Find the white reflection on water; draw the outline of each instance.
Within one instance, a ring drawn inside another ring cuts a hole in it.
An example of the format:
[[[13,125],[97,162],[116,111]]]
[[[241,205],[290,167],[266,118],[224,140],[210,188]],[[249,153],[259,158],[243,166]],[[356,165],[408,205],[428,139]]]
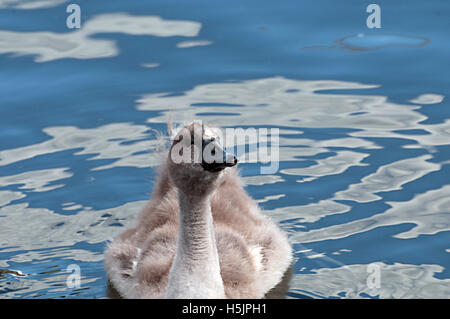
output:
[[[336,41],[338,46],[351,50],[355,51],[362,50],[372,50],[385,48],[392,47],[411,47],[409,48],[419,47],[427,45],[430,42],[427,38],[415,36],[407,36],[391,34],[369,34],[359,33],[359,34],[342,38]]]
[[[161,65],[158,63],[145,63],[140,65],[145,68],[155,68]]]
[[[353,35],[347,36],[337,39],[332,45],[310,45],[302,48],[302,50],[319,50],[344,49],[354,51],[363,51],[376,50],[394,47],[400,47],[415,48],[427,45],[431,41],[427,38],[416,36],[409,36],[394,34],[368,34],[361,33]]]
[[[381,199],[382,198],[375,193],[397,190],[401,189],[404,184],[420,178],[425,175],[431,172],[440,170],[442,165],[433,163],[426,161],[432,158],[431,154],[422,156],[398,161],[379,167],[376,172],[363,178],[360,183],[350,185],[348,189],[344,191],[337,192],[334,198],[340,200],[353,200],[361,203],[373,201]]]
[[[0,54],[5,53],[13,53],[18,56],[25,55],[36,55],[35,62],[45,62],[65,58],[86,59],[112,57],[117,55],[119,51],[114,40],[96,39],[90,37],[101,33],[120,33],[132,35],[149,35],[159,37],[171,37],[175,36],[192,37],[197,36],[201,28],[201,23],[192,21],[182,20],[169,20],[163,19],[157,16],[134,16],[123,13],[111,13],[98,15],[83,23],[81,29],[64,33],[46,32],[39,31],[33,32],[21,32],[0,30]]]
[[[26,294],[32,294],[27,296],[27,298],[41,298],[46,295],[56,293],[59,298],[64,298],[71,294],[72,296],[77,294],[77,289],[69,290],[66,284],[68,274],[65,269],[61,269],[53,266],[52,268],[48,269],[49,273],[47,276],[39,276],[38,278],[34,278],[33,273],[32,276],[14,278],[16,279],[8,281],[6,285],[9,289],[2,293],[2,298],[12,299],[13,298],[18,298],[17,292],[19,296]],[[86,276],[85,277],[81,271],[81,281],[82,285],[78,292],[87,288],[98,280],[98,278],[90,278]]]
[[[316,203],[306,204],[308,205],[290,206],[282,207],[267,211],[271,218],[279,222],[287,220],[292,219],[298,220],[302,222],[315,222],[328,215],[340,214],[350,211],[350,206],[328,199],[326,200],[322,200]]]
[[[88,289],[103,277],[103,269],[101,265],[103,258],[103,251],[97,252],[82,248],[74,249],[73,245],[84,242],[91,244],[102,243],[113,239],[123,228],[117,226],[117,222],[128,228],[134,223],[135,217],[140,212],[147,201],[137,201],[128,203],[114,208],[96,211],[86,208],[73,215],[65,215],[57,214],[50,210],[42,208],[30,208],[27,203],[16,204],[0,207],[0,230],[1,238],[0,247],[2,253],[14,252],[8,259],[0,261],[0,267],[9,269],[11,263],[31,264],[38,273],[25,271],[26,277],[10,280],[2,278],[2,283],[8,287],[7,291],[2,291],[1,296],[5,298],[17,298],[16,290],[21,294],[30,293],[34,296],[39,296],[42,290],[47,295],[58,291],[62,297],[74,291],[68,291],[66,286],[67,274],[59,265],[64,264],[63,260],[68,259],[71,263],[86,262],[95,262],[100,263],[99,270],[81,268],[81,281],[83,289]],[[48,275],[43,275],[48,270]]]
[[[212,42],[207,40],[199,40],[197,41],[185,41],[181,42],[176,45],[179,48],[187,48],[199,46],[206,46],[212,44]]]
[[[96,155],[89,160],[104,159],[111,159],[116,160],[111,163],[103,166],[94,168],[94,170],[107,169],[117,166],[148,167],[157,165],[159,162],[159,156],[154,152],[149,152],[158,148],[160,141],[153,139],[148,139],[152,134],[147,126],[128,123],[114,123],[90,129],[82,129],[71,126],[51,127],[43,129],[44,133],[48,134],[51,138],[43,142],[18,148],[0,151],[0,165],[6,165],[23,160],[32,158],[41,155],[49,154],[65,150],[82,148],[75,155],[92,154]],[[145,154],[138,153],[146,151]]]
[[[3,187],[11,185],[19,184],[23,185],[18,188],[23,189],[30,190],[34,192],[43,192],[55,189],[64,186],[63,184],[53,185],[49,186],[48,184],[57,180],[68,178],[74,174],[67,172],[68,168],[56,168],[54,169],[50,169],[30,171],[19,174],[0,177],[0,185]]]
[[[0,9],[15,9],[30,10],[44,8],[54,7],[68,1],[69,0],[0,0]]]
[[[423,94],[414,99],[410,100],[410,102],[418,104],[435,104],[440,103],[444,100],[444,96],[443,95],[435,94]]]
[[[37,260],[47,258],[48,250],[34,251],[40,249],[74,245],[79,242],[86,242],[91,244],[100,243],[113,239],[123,228],[113,226],[119,222],[126,228],[131,225],[141,209],[148,202],[142,201],[128,203],[111,209],[99,210],[84,209],[72,215],[63,215],[55,213],[49,209],[39,208],[31,208],[27,203],[13,204],[6,206],[0,207],[2,241],[0,245],[2,252],[14,251],[18,250],[15,246],[20,245],[21,250],[30,250],[31,252],[20,253],[15,255],[14,260],[18,261],[29,260],[30,253]],[[98,261],[102,259],[101,255],[85,251],[82,259],[70,249],[66,249],[69,256],[84,261]]]
[[[373,297],[378,296],[381,298],[447,298],[450,293],[450,279],[439,279],[434,277],[436,273],[443,272],[444,266],[428,264],[418,265],[395,263],[392,265],[378,262],[376,263],[380,268],[380,288],[369,288],[367,285],[367,279],[369,275],[367,271],[367,265],[361,264],[346,265],[336,268],[327,268],[313,269],[311,273],[294,275],[291,281],[291,292],[310,293],[323,297],[332,297],[363,298],[362,294],[366,294]]]
[[[419,144],[411,147],[424,147],[448,144],[450,137],[450,118],[439,124],[420,124],[428,117],[416,111],[422,106],[418,105],[399,104],[389,101],[386,96],[368,95],[320,93],[324,90],[352,89],[354,90],[376,88],[378,85],[368,85],[352,82],[320,80],[316,81],[307,81],[288,79],[281,77],[263,79],[199,85],[181,95],[170,95],[171,92],[142,95],[137,101],[139,110],[160,110],[163,114],[149,119],[149,122],[164,122],[169,109],[175,121],[184,122],[198,118],[220,126],[242,126],[242,114],[245,114],[245,124],[249,126],[260,125],[270,125],[311,128],[342,128],[358,130],[347,135],[356,139],[360,137],[381,137],[409,139]],[[404,134],[393,131],[403,130],[423,130],[430,134]],[[230,108],[229,104],[243,106]]]
[[[285,181],[284,180],[281,176],[275,175],[259,175],[255,176],[247,176],[242,178],[244,181],[246,185],[254,185],[259,186],[281,182]]]
[[[279,172],[290,175],[304,175],[312,177],[319,177],[338,174],[341,174],[351,166],[367,166],[367,164],[360,163],[363,159],[369,156],[368,154],[364,154],[356,152],[348,151],[340,151],[337,155],[317,160],[317,164],[304,168],[300,168],[284,169]],[[310,179],[307,181],[311,181],[314,179]]]
[[[0,207],[3,206],[7,205],[11,202],[18,199],[25,197],[26,195],[21,192],[17,192],[5,190],[1,190],[3,191],[0,191]]]
[[[381,147],[372,142],[358,138],[330,138],[326,140],[317,141],[310,139],[297,137],[291,131],[286,132],[280,131],[280,134],[283,134],[287,137],[280,137],[280,161],[305,161],[302,157],[309,157],[330,151],[330,148],[338,147],[342,147],[350,149],[356,148],[365,149],[380,149]],[[314,167],[286,169],[280,171],[285,174],[296,175],[308,175],[311,177],[304,177],[296,182],[312,181],[320,176],[331,175],[340,173],[352,166],[366,166],[366,164],[360,162],[369,155],[365,154],[346,150],[340,151],[335,155],[330,156],[322,160],[316,160]],[[319,170],[325,170],[329,173],[324,172],[320,175]],[[342,168],[336,165],[344,165]],[[288,136],[293,134],[295,137]],[[294,133],[298,133],[296,130]]]
[[[137,101],[139,110],[159,110],[164,111],[171,110],[175,121],[183,122],[198,118],[197,114],[202,112],[225,114],[223,115],[213,114],[200,116],[205,122],[212,122],[220,126],[242,125],[242,116],[237,111],[245,112],[246,118],[246,125],[268,125],[268,118],[274,124],[279,126],[324,127],[352,127],[357,128],[358,118],[368,118],[367,114],[353,117],[347,115],[354,112],[369,111],[376,113],[370,117],[377,115],[375,105],[382,104],[387,98],[368,96],[319,94],[315,91],[337,89],[364,89],[378,87],[374,85],[363,85],[358,83],[335,81],[310,81],[292,80],[279,77],[237,82],[214,83],[197,86],[181,95],[173,96],[167,96],[170,92],[144,95]],[[149,119],[150,122],[164,122],[166,114]],[[225,104],[241,105],[246,107],[231,107]],[[399,124],[399,128],[403,126]]]
[[[393,237],[402,238],[415,238],[420,235],[425,234],[436,234],[436,233],[450,230],[449,210],[450,204],[450,185],[446,185],[436,190],[430,190],[424,193],[417,195],[409,201],[397,202],[387,202],[392,208],[387,209],[385,212],[369,217],[352,221],[348,223],[321,228],[303,232],[298,232],[292,235],[293,242],[305,243],[325,240],[342,238],[374,229],[381,226],[398,225],[406,223],[411,223],[416,225],[410,230],[396,235]]]

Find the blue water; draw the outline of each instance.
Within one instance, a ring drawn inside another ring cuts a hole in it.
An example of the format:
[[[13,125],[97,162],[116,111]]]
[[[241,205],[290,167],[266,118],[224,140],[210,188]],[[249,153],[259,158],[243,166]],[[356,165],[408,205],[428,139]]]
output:
[[[101,298],[107,295],[107,280],[103,267],[103,253],[106,243],[132,224],[151,193],[157,163],[155,130],[166,132],[165,124],[170,115],[178,123],[195,119],[223,127],[280,128],[279,171],[268,176],[259,174],[260,163],[242,163],[240,167],[249,192],[272,219],[287,232],[296,254],[286,298],[450,298],[450,104],[449,29],[450,3],[442,1],[377,1],[381,9],[381,29],[368,29],[366,7],[372,2],[319,0],[315,1],[188,1],[78,1],[50,0],[46,2],[0,1],[0,298]],[[66,28],[67,4],[78,3],[81,9],[81,30]],[[79,265],[81,280],[79,288],[68,286],[69,265]]]

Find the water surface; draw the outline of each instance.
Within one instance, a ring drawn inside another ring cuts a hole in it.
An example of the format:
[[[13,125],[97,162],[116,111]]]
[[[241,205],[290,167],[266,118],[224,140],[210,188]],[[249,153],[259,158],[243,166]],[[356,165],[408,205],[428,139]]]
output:
[[[358,1],[275,2],[271,1],[192,1],[188,4],[180,1],[80,1],[83,28],[72,31],[65,26],[67,1],[0,1],[0,245],[0,298],[105,298],[107,281],[103,266],[103,251],[109,241],[135,222],[135,218],[148,199],[156,173],[159,143],[155,131],[166,133],[165,124],[170,116],[179,123],[195,119],[223,127],[280,128],[279,170],[271,175],[259,175],[261,163],[246,163],[239,165],[248,191],[271,217],[289,234],[295,257],[289,287],[285,295],[290,298],[450,298],[450,190],[449,43],[448,39],[450,4],[440,1],[378,2],[382,11],[382,29],[367,29],[365,5]],[[81,267],[81,287],[67,287],[68,265]],[[379,288],[367,284],[373,265],[381,271]]]

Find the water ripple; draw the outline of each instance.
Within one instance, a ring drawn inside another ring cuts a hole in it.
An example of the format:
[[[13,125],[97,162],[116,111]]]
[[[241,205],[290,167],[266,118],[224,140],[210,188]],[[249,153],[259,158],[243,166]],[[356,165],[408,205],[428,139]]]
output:
[[[201,24],[193,21],[177,20],[169,20],[163,19],[157,16],[133,16],[122,13],[116,13],[112,14],[104,14],[98,15],[84,23],[82,28],[76,31],[64,33],[46,32],[21,32],[0,30],[0,54],[5,53],[13,53],[17,56],[24,55],[36,55],[35,62],[46,62],[64,58],[87,59],[112,57],[118,55],[120,49],[116,46],[115,41],[95,38],[91,37],[95,35],[107,33],[119,33],[131,35],[149,35],[159,37],[172,37],[176,36],[191,37],[196,37],[201,28]]]
[[[444,298],[450,294],[450,279],[437,279],[434,275],[443,271],[443,267],[438,265],[416,265],[396,263],[392,265],[378,262],[382,275],[380,284],[380,288],[369,288],[367,284],[367,265],[362,264],[346,265],[336,268],[327,268],[313,269],[311,273],[307,274],[298,274],[293,277],[291,284],[296,288],[291,290],[294,292],[302,292],[306,291],[322,298],[329,297],[362,298],[368,296],[382,298]]]
[[[412,223],[416,225],[410,230],[394,236],[398,238],[415,238],[420,235],[427,234],[434,234],[450,230],[449,214],[450,200],[450,185],[446,185],[436,190],[431,190],[415,196],[412,200],[400,202],[386,202],[392,207],[384,212],[367,218],[364,218],[344,224],[336,225],[308,231],[295,233],[292,237],[293,241],[304,243],[342,238],[354,235],[362,232],[366,232],[377,227],[407,223]]]

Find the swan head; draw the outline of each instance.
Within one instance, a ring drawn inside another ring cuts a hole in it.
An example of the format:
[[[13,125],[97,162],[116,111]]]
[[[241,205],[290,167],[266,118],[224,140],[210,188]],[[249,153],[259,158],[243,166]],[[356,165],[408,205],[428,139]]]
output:
[[[189,125],[184,127],[178,132],[173,140],[169,153],[168,160],[168,165],[169,175],[175,186],[183,191],[194,192],[199,192],[205,194],[213,191],[218,184],[224,170],[237,164],[237,158],[224,150],[220,142],[218,129],[210,126],[194,122]]]

